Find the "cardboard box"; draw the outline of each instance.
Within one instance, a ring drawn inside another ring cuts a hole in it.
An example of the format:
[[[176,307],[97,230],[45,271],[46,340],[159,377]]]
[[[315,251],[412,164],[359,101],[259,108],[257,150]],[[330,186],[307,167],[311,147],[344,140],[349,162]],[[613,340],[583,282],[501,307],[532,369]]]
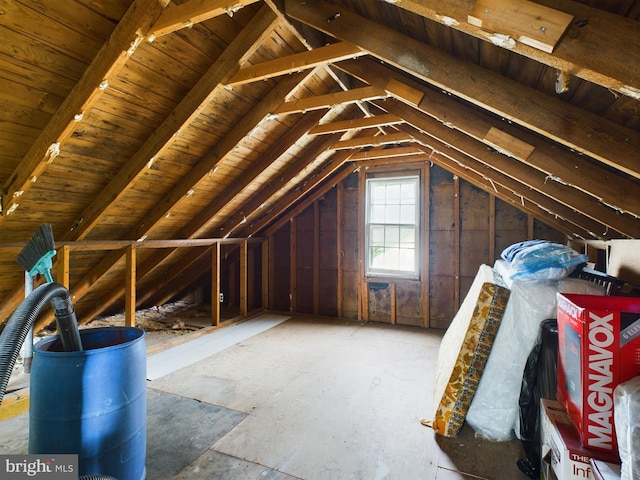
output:
[[[616,386],[640,373],[640,298],[565,294],[558,294],[558,336],[559,344],[557,396],[577,430],[580,438],[585,447],[618,454],[613,412],[613,393]]]
[[[541,399],[541,451],[542,459],[541,471],[543,480],[595,480],[590,460],[594,458],[612,463],[618,462],[617,458],[611,454],[584,448],[571,421],[560,403],[554,400]]]

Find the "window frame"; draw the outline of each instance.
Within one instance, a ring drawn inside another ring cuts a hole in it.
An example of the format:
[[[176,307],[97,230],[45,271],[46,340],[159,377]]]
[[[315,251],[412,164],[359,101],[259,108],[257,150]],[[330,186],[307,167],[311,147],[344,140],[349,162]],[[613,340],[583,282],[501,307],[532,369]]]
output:
[[[365,277],[370,278],[376,277],[397,279],[420,280],[421,236],[421,176],[419,171],[408,171],[406,172],[382,172],[374,174],[368,174],[365,179],[364,224],[364,271]],[[400,270],[374,267],[372,263],[371,252],[372,247],[371,242],[372,226],[390,226],[400,228],[410,226],[414,229],[414,241],[413,248],[414,252],[413,265],[413,270]],[[372,200],[371,189],[373,184],[388,183],[412,183],[415,187],[414,210],[414,223],[401,223],[399,218],[397,223],[385,222],[378,222],[374,223],[370,221]]]

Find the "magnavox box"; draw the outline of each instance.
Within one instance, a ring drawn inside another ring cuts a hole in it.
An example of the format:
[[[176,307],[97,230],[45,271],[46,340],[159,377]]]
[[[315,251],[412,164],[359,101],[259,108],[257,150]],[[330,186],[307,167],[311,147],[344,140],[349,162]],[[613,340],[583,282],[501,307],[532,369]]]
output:
[[[618,454],[613,412],[613,391],[619,383],[629,380],[640,373],[640,298],[567,294],[559,294],[557,300],[559,353],[557,378],[558,384],[557,396],[573,423],[585,447]]]

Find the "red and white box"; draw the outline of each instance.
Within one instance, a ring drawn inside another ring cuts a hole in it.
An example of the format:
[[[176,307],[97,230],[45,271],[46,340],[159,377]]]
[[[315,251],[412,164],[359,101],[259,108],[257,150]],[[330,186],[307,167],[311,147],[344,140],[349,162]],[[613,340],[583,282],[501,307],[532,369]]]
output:
[[[558,401],[547,399],[541,399],[541,452],[542,456],[541,473],[541,479],[546,480],[595,480],[596,478],[591,461],[596,460],[604,460],[612,464],[617,461],[617,457],[612,454],[588,449],[583,446],[571,421],[561,405]]]
[[[557,297],[558,303],[558,331],[559,349],[557,381],[558,385],[557,396],[573,423],[585,447],[618,454],[613,412],[614,406],[613,394],[615,387],[640,373],[640,298],[567,294],[558,293]]]

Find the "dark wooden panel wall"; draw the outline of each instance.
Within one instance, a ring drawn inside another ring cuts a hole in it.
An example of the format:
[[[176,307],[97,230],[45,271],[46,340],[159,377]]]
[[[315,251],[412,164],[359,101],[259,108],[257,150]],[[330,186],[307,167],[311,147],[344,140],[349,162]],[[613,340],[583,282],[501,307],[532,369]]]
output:
[[[426,164],[421,169],[423,192],[423,214],[422,245],[428,247],[427,256],[421,260],[421,280],[391,280],[383,278],[364,278],[361,255],[363,228],[361,207],[364,201],[363,182],[366,168],[352,175],[332,189],[269,237],[270,255],[269,308],[381,322],[446,329],[463,300],[481,263],[492,265],[503,249],[513,243],[534,238],[542,238],[562,243],[567,242],[564,235],[519,211],[515,206],[505,203],[438,167]],[[385,165],[368,169],[397,171],[399,166]]]

